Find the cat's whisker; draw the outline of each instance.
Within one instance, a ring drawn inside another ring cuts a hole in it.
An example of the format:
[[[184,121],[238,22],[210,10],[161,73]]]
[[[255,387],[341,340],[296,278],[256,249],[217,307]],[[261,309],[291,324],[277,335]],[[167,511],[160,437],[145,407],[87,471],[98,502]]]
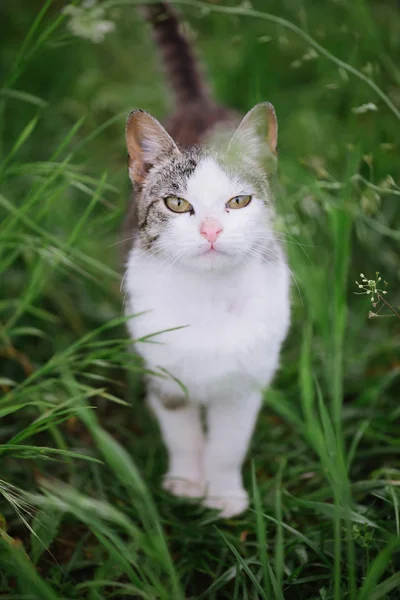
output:
[[[182,252],[177,252],[175,256],[172,258],[170,263],[167,269],[164,270],[164,278],[168,272],[177,261],[182,257],[184,253],[181,251]]]
[[[293,280],[296,286],[297,290],[299,294],[300,300],[302,304],[303,306],[304,304],[303,299],[301,291],[300,286],[296,277],[292,270],[288,267],[287,267],[291,277]]]
[[[247,248],[249,249],[246,249],[244,254],[249,257],[258,258],[268,263],[269,264],[273,264],[268,262],[267,257],[268,259],[268,253],[267,255],[265,249]],[[273,255],[273,258],[277,258],[277,255]]]
[[[146,249],[137,255],[139,259],[140,258],[144,258],[145,261],[150,259],[160,253],[156,250],[157,249],[151,251],[151,250]]]
[[[303,244],[296,239],[296,237],[286,232],[273,230],[273,234],[276,236],[280,236],[280,239],[286,240],[286,243],[289,243],[288,239],[295,243],[305,247],[315,247],[315,245],[313,244]]]
[[[257,236],[260,239],[264,239],[268,241],[284,241],[285,244],[294,244],[300,246],[301,248],[305,248],[309,247],[312,248],[316,245],[307,244],[303,244],[295,240],[294,238],[290,240],[283,237],[278,237],[281,235],[279,232],[269,236],[265,235],[261,229],[260,231],[251,231],[251,235]],[[235,239],[245,239],[246,235],[245,233],[240,233],[238,234],[230,234],[229,238],[232,239],[235,237]],[[291,237],[293,236],[288,236]]]
[[[245,250],[245,255],[260,258],[264,261],[271,266],[273,263],[266,260],[265,252],[272,253],[275,259],[279,259],[279,256],[269,248],[264,248],[260,249],[252,247]],[[300,287],[296,277],[292,271],[289,267],[287,267],[291,277],[295,284],[299,294],[300,299],[303,305],[303,299]]]
[[[138,233],[134,234],[134,235],[124,239],[118,241],[108,246],[108,248],[111,248],[121,244],[129,241],[138,239],[140,238],[140,234]]]
[[[254,252],[248,251],[246,253],[245,251],[245,256],[250,260],[254,260],[254,258],[260,259],[262,262],[269,266],[271,266],[273,263],[270,261],[268,259],[265,255],[260,255],[252,253]]]
[[[119,289],[120,293],[122,293],[124,284],[126,278],[128,273],[128,269],[126,269],[123,276],[120,284],[120,288]]]

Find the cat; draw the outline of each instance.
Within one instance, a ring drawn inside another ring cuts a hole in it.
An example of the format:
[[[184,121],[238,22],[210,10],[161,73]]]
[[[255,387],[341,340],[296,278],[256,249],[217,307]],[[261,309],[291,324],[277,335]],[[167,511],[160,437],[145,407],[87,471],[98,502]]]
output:
[[[143,357],[147,368],[147,401],[158,421],[169,458],[169,466],[162,485],[173,495],[200,500],[207,507],[218,510],[220,517],[229,518],[242,513],[250,503],[242,479],[242,467],[265,390],[277,370],[281,346],[286,336],[290,320],[290,277],[284,251],[273,228],[274,210],[269,180],[277,152],[277,122],[273,106],[265,102],[256,104],[233,130],[236,114],[214,102],[202,79],[191,48],[181,30],[176,13],[167,2],[141,8],[153,28],[157,42],[161,48],[176,98],[176,112],[164,127],[146,111],[135,109],[128,116],[126,130],[129,175],[133,185],[133,198],[125,227],[130,243],[124,279],[127,315],[140,314],[127,322],[133,341],[157,334],[135,344],[136,351]]]

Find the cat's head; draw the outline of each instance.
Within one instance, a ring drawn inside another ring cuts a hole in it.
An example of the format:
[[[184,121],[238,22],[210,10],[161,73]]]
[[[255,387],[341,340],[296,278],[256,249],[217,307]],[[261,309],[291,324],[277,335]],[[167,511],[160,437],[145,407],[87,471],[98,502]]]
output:
[[[166,267],[173,262],[206,269],[225,268],[266,252],[273,241],[271,219],[273,213],[268,178],[272,163],[276,161],[277,123],[273,106],[268,103],[260,103],[248,112],[228,142],[219,140],[206,147],[181,150],[158,121],[145,111],[135,110],[129,114],[126,130],[126,138],[129,157],[129,175],[134,185],[139,237],[142,247],[150,253],[163,255]]]

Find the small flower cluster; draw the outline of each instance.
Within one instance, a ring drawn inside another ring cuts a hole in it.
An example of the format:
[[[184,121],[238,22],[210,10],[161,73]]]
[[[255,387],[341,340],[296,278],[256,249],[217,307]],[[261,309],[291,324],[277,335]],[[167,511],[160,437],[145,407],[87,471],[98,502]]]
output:
[[[103,19],[105,12],[104,8],[97,3],[97,0],[85,0],[80,6],[70,5],[64,8],[62,12],[70,17],[67,25],[73,35],[89,40],[94,43],[99,43],[103,41],[106,34],[112,32],[115,28],[115,24],[111,21]]]
[[[380,283],[382,279],[379,273],[380,272],[376,272],[376,276],[374,280],[372,279],[367,279],[363,273],[360,273],[361,283],[358,281],[355,282],[358,287],[360,291],[354,293],[359,294],[365,294],[370,295],[371,302],[375,307],[377,302],[379,302],[381,295],[387,294],[387,291],[381,288],[382,283]],[[383,285],[387,288],[388,283],[385,281],[383,281]]]

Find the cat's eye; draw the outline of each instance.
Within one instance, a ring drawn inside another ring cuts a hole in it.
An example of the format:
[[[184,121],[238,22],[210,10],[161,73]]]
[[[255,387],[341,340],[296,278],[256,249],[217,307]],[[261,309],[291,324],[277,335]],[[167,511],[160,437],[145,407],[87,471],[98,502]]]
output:
[[[226,207],[230,209],[238,209],[246,207],[251,201],[252,197],[251,195],[239,195],[232,198],[227,202]]]
[[[189,202],[182,198],[175,196],[171,195],[164,199],[165,205],[172,211],[178,213],[182,213],[189,212],[193,211],[193,207]]]

